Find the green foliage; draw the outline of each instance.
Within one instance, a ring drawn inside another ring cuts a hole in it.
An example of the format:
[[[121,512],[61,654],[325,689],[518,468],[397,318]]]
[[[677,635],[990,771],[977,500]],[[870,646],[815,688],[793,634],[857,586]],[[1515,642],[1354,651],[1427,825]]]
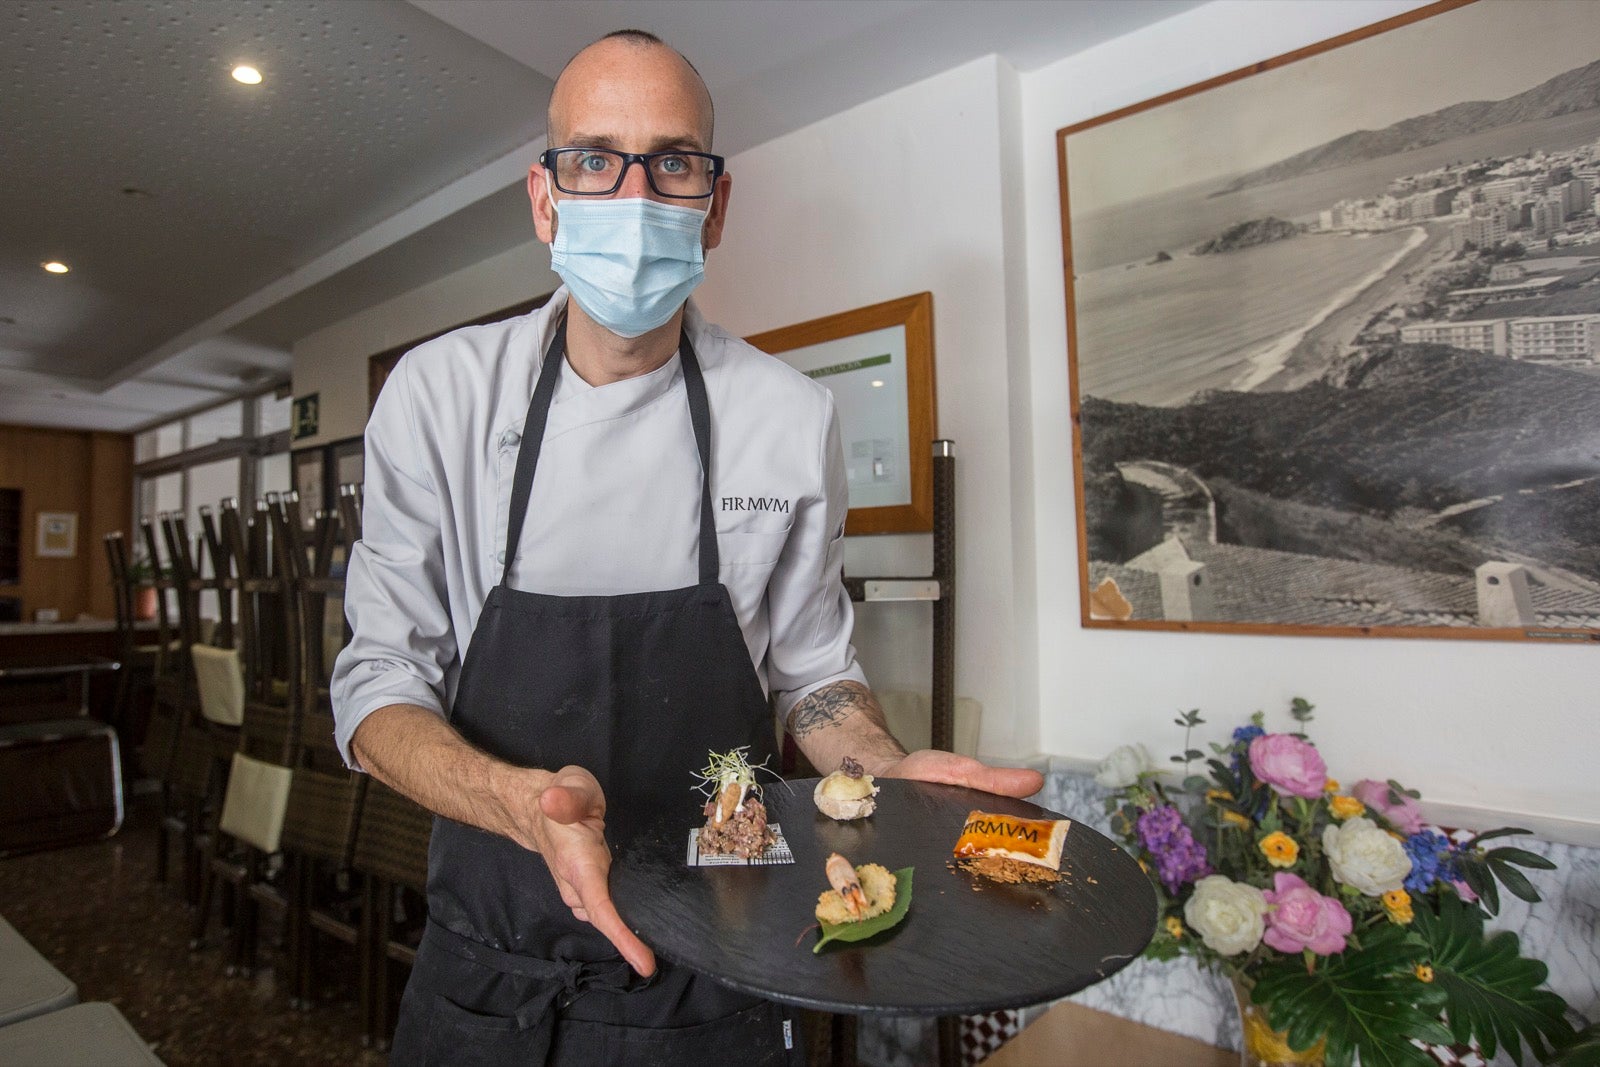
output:
[[[897,925],[907,914],[912,898],[913,868],[907,867],[894,872],[896,887],[895,902],[889,911],[877,916],[856,922],[841,924],[820,923],[820,936],[813,949],[814,954],[831,941],[854,942],[866,939]]]
[[[1348,1067],[1358,1054],[1363,1067],[1423,1067],[1434,1062],[1407,1040],[1415,1036],[1431,1043],[1448,1043],[1451,1035],[1437,1018],[1446,998],[1441,991],[1430,989],[1411,972],[1419,947],[1404,928],[1384,925],[1363,935],[1360,951],[1342,953],[1309,972],[1298,957],[1285,958],[1262,970],[1251,999],[1267,1007],[1269,1024],[1285,1032],[1292,1047],[1305,1049],[1324,1036],[1329,1067]]]
[[[1507,931],[1485,938],[1483,912],[1450,894],[1440,898],[1436,911],[1418,908],[1414,925],[1418,936],[1424,940],[1434,973],[1434,983],[1447,997],[1444,1008],[1455,1041],[1462,1043],[1475,1036],[1486,1056],[1492,1058],[1502,1045],[1518,1064],[1522,1063],[1522,1041],[1541,1059],[1548,1057],[1552,1045],[1572,1035],[1564,1019],[1565,1003],[1557,994],[1541,988],[1549,969],[1540,961],[1522,958],[1517,936]]]
[[[1587,1026],[1563,1042],[1555,1056],[1547,1062],[1558,1067],[1600,1067],[1600,1023]]]

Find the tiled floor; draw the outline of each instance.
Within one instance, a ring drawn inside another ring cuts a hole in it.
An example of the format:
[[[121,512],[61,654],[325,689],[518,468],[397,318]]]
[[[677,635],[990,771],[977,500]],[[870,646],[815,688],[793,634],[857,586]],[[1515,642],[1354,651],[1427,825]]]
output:
[[[183,903],[178,884],[154,882],[155,798],[143,797],[134,805],[121,831],[109,840],[0,860],[0,912],[35,948],[78,985],[82,1001],[103,1000],[114,1003],[168,1066],[328,1064],[382,1067],[385,1056],[362,1048],[354,962],[345,946],[325,948],[319,962],[324,997],[310,1013],[292,1010],[278,979],[283,957],[276,948],[277,920],[264,914],[261,965],[251,978],[226,976],[221,923],[212,921],[212,945],[191,953],[188,944],[193,912]]]

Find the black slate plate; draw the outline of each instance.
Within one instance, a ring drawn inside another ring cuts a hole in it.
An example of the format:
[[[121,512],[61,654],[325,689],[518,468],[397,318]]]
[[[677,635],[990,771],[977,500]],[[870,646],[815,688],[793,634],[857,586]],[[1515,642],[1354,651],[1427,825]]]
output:
[[[780,823],[797,862],[793,865],[688,868],[684,863],[688,830],[703,823],[691,796],[681,812],[662,817],[618,852],[611,873],[611,893],[624,920],[661,956],[743,991],[813,1009],[847,1013],[956,1015],[1023,1006],[1060,998],[1107,977],[1138,956],[1153,934],[1158,909],[1153,888],[1135,861],[1111,840],[1075,820],[1064,841],[1061,883],[1001,886],[948,867],[966,816],[975,809],[1030,818],[1063,818],[1031,803],[958,787],[882,779],[876,814],[865,820],[840,824],[818,813],[811,797],[817,779],[770,783],[763,788],[770,819]],[[898,926],[862,943],[829,945],[813,955],[815,899],[827,886],[823,861],[835,850],[857,864],[876,862],[892,870],[911,865],[916,871],[910,914]]]

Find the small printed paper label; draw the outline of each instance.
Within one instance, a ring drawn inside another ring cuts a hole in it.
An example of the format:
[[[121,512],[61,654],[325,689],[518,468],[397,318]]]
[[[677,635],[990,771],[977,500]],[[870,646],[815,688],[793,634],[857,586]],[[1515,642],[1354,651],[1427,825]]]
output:
[[[699,828],[694,828],[689,831],[687,847],[686,865],[691,867],[776,865],[793,864],[795,860],[778,823],[769,823],[769,829],[775,834],[775,841],[758,857],[748,860],[732,855],[701,855],[698,846]]]

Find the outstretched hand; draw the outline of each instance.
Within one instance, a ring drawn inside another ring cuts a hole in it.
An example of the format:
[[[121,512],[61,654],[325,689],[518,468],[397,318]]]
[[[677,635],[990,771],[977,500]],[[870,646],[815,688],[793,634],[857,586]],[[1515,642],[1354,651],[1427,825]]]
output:
[[[1021,798],[1033,795],[1043,788],[1043,777],[1038,771],[1022,768],[1009,768],[989,766],[973,758],[940,750],[924,749],[913,752],[874,770],[874,774],[881,777],[900,778],[962,786],[1006,796]]]
[[[578,919],[590,923],[615,946],[626,961],[642,976],[652,975],[657,967],[653,953],[624,923],[609,896],[610,851],[604,837],[605,796],[597,780],[584,768],[568,766],[555,773],[539,794],[531,836],[552,874],[562,898]]]

